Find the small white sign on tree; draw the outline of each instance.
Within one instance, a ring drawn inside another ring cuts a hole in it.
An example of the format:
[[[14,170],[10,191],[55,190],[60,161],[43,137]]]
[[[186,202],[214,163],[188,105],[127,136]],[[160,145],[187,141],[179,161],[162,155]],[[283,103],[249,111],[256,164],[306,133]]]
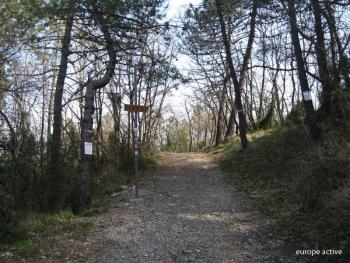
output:
[[[92,155],[92,142],[85,142],[84,145],[84,153],[87,155]]]
[[[307,101],[311,101],[312,100],[311,93],[310,91],[304,91],[303,94],[304,100]]]

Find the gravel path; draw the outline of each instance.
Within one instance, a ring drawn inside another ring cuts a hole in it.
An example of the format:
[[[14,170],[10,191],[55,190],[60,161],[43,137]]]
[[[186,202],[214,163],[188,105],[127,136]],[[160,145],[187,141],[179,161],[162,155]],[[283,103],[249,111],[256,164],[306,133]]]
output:
[[[40,254],[26,259],[8,252],[0,254],[0,262],[11,263],[15,262],[42,263],[62,262],[71,263],[85,262],[89,263],[146,262],[178,263],[223,262],[296,262],[295,258],[287,256],[282,249],[283,243],[275,239],[272,220],[264,217],[254,209],[254,201],[235,190],[225,181],[224,177],[209,155],[203,154],[182,154],[168,153],[162,155],[161,166],[154,176],[146,179],[140,190],[140,198],[134,199],[132,190],[126,190],[116,195],[111,204],[112,207],[102,214],[88,218],[95,226],[85,236],[74,238],[68,234],[51,237],[55,241],[47,248],[40,249]],[[121,203],[119,199],[126,199]]]
[[[293,262],[295,260],[282,255],[281,242],[274,240],[273,223],[252,209],[251,201],[243,197],[241,193],[235,191],[225,182],[223,174],[207,154],[163,154],[161,166],[153,180],[149,180],[141,189],[139,199],[131,199],[120,207],[111,209],[106,213],[100,215],[93,219],[97,230],[91,232],[87,240],[89,249],[83,253],[85,257],[78,262],[198,262]]]

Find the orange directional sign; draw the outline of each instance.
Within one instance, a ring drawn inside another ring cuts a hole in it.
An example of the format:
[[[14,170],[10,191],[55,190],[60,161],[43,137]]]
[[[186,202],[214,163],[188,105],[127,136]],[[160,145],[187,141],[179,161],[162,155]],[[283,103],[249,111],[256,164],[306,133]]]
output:
[[[125,111],[134,112],[145,112],[149,109],[148,108],[147,106],[139,105],[128,104],[124,104],[124,107]]]

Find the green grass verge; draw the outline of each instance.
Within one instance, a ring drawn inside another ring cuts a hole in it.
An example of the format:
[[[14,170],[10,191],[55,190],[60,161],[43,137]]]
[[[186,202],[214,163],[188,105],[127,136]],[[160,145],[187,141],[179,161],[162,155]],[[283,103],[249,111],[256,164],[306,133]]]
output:
[[[84,219],[75,215],[69,211],[61,211],[56,213],[50,213],[32,214],[25,217],[20,220],[19,221],[16,228],[16,233],[10,237],[3,238],[0,243],[0,250],[4,251],[8,251],[8,250],[17,252],[24,256],[32,256],[39,252],[39,247],[47,245],[41,243],[43,237],[52,237],[56,235],[61,235],[65,233],[70,233],[77,236],[83,233],[93,225]]]
[[[346,136],[332,131],[327,132],[321,142],[315,143],[310,139],[303,126],[289,125],[269,132],[250,135],[251,141],[249,148],[239,154],[239,139],[232,141],[226,146],[219,159],[222,168],[227,171],[228,177],[240,190],[250,193],[255,191],[262,197],[257,199],[258,206],[261,211],[277,219],[280,237],[296,244],[301,248],[326,249],[343,249],[344,257],[349,257],[350,253],[350,180],[349,176],[350,166],[350,145]]]
[[[30,256],[34,255],[39,252],[39,247],[37,243],[36,243],[31,240],[20,240],[16,242],[15,242],[13,246],[14,249],[21,254],[25,256]]]
[[[139,165],[141,170],[147,172],[154,172],[159,166],[159,157],[157,153],[149,152],[151,153],[145,153],[141,155],[139,161]]]

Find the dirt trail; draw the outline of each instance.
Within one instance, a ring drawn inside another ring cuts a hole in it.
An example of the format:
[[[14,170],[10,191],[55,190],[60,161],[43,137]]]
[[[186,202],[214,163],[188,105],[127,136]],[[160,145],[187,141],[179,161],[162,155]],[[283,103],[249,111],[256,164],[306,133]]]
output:
[[[92,233],[87,240],[91,251],[80,261],[87,262],[286,262],[294,260],[284,256],[280,248],[281,244],[275,241],[271,220],[264,218],[252,209],[248,201],[239,193],[234,191],[225,181],[223,175],[208,155],[202,154],[171,154],[163,154],[161,167],[157,173],[155,179],[145,184],[141,189],[141,196],[139,200],[132,199],[121,208],[112,209],[106,214],[101,215],[96,218],[96,223],[99,230]]]
[[[182,154],[168,153],[162,155],[160,168],[151,180],[148,178],[140,190],[140,198],[135,199],[130,191],[130,200],[119,204],[117,208],[110,208],[107,212],[90,218],[95,226],[89,233],[86,239],[78,240],[67,238],[58,238],[57,243],[52,251],[46,251],[31,262],[92,262],[96,263],[123,262],[176,262],[180,263],[191,262],[195,263],[204,262],[295,262],[295,259],[288,257],[281,249],[282,243],[275,240],[272,221],[264,217],[254,209],[253,201],[245,197],[226,182],[222,173],[208,154]]]

